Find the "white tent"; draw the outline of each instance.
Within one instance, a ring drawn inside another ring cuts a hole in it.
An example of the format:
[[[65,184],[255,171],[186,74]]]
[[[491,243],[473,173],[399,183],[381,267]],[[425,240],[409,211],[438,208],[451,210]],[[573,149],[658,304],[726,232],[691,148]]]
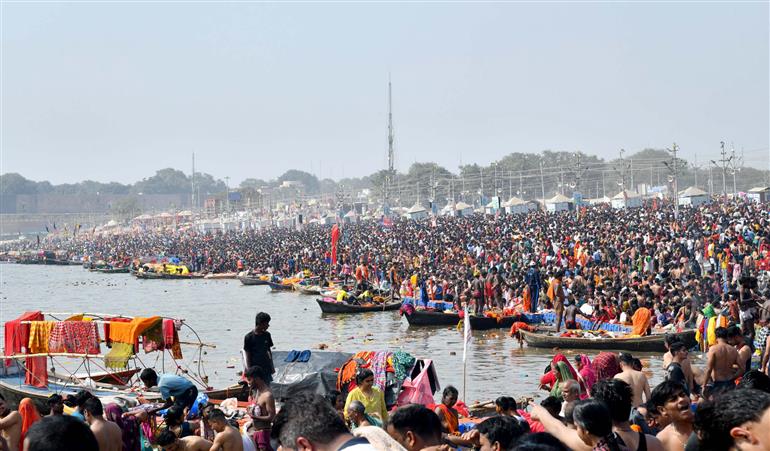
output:
[[[568,211],[571,207],[572,200],[563,195],[559,193],[552,198],[545,201],[546,208],[548,212],[552,212]]]
[[[506,212],[510,214],[525,213],[533,209],[534,207],[531,203],[519,198],[514,196],[507,201],[503,203],[503,208],[504,206]]]
[[[427,210],[418,203],[415,203],[411,208],[406,211],[405,216],[411,219],[417,220],[427,218],[428,214]]]
[[[634,192],[629,190],[625,190],[620,192],[614,196],[611,201],[612,207],[617,209],[628,208],[637,208],[642,206],[642,201],[641,196]]]
[[[770,201],[770,187],[765,186],[763,187],[755,187],[750,189],[747,194],[748,198],[756,202],[765,202]]]
[[[684,206],[698,206],[709,202],[709,198],[708,193],[696,187],[692,186],[679,193],[678,201],[679,205]]]
[[[473,207],[470,205],[466,203],[461,201],[456,204],[454,208],[456,217],[457,216],[465,216],[472,215],[473,213]]]

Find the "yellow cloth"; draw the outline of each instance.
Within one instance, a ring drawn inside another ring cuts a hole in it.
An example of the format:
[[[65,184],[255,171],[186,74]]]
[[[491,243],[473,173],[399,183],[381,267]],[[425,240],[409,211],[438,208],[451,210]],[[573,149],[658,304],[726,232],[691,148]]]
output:
[[[52,328],[54,327],[55,322],[51,321],[31,321],[30,326],[28,349],[28,353],[48,353],[48,345]]]
[[[377,415],[385,423],[388,418],[388,414],[383,393],[378,389],[373,387],[371,397],[367,397],[359,387],[357,387],[348,394],[345,404],[344,411],[347,417],[348,407],[352,401],[360,401],[365,407],[365,413],[372,415]]]
[[[633,323],[631,334],[636,335],[642,336],[647,334],[647,331],[650,325],[652,315],[650,310],[645,307],[639,307],[634,314],[632,318],[632,325]]]
[[[74,315],[69,317],[64,320],[66,321],[83,321],[84,314],[76,314]]]
[[[712,317],[708,319],[707,332],[707,341],[710,346],[715,344],[716,342],[715,330],[717,326],[717,322],[716,317]]]
[[[114,342],[113,341],[111,349],[104,359],[105,365],[108,368],[113,368],[122,369],[127,368],[128,361],[134,353],[133,344]]]
[[[340,302],[345,300],[347,297],[347,293],[346,291],[341,289],[338,293],[337,296],[336,300]]]

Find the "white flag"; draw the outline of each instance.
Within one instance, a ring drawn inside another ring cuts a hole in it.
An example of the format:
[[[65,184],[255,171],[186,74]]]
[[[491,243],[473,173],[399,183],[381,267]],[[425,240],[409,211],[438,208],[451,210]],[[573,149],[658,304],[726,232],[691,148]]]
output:
[[[468,345],[472,338],[469,314],[467,304],[464,309],[464,318],[463,316],[464,329],[463,336],[464,340],[463,351],[463,362],[465,362],[467,354]]]

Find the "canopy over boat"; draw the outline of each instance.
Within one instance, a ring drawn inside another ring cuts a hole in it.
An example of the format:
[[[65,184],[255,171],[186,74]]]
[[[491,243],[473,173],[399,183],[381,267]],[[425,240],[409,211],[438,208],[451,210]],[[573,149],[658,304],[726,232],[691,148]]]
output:
[[[4,324],[4,351],[0,363],[0,393],[11,398],[30,397],[40,402],[50,394],[70,392],[85,388],[101,390],[122,398],[127,405],[136,404],[138,382],[137,371],[145,366],[138,355],[142,349],[145,354],[154,353],[161,372],[181,372],[195,384],[207,389],[208,379],[201,364],[204,347],[215,347],[201,342],[196,332],[181,319],[158,317],[134,317],[101,313],[67,313],[32,311]],[[196,352],[191,354],[198,368],[192,369],[183,360],[182,345],[194,347]],[[179,340],[179,332],[182,328],[194,341],[186,342]]]

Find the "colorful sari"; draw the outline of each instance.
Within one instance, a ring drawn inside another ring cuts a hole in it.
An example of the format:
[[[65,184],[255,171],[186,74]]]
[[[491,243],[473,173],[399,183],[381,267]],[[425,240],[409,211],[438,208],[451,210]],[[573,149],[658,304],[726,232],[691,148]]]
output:
[[[563,361],[559,361],[556,365],[555,370],[556,379],[550,392],[550,396],[553,396],[558,398],[562,397],[561,383],[568,380],[578,380],[573,376],[574,370],[570,371],[571,369],[568,363]]]
[[[104,406],[104,413],[105,419],[118,425],[122,432],[122,451],[140,451],[140,429],[134,416],[124,418],[122,417],[123,411],[117,404],[111,403]]]
[[[593,386],[596,382],[597,377],[592,364],[588,356],[584,354],[580,354],[581,364],[581,369],[578,375],[586,389],[586,393],[581,394],[581,398],[582,400],[584,395],[587,398]]]

